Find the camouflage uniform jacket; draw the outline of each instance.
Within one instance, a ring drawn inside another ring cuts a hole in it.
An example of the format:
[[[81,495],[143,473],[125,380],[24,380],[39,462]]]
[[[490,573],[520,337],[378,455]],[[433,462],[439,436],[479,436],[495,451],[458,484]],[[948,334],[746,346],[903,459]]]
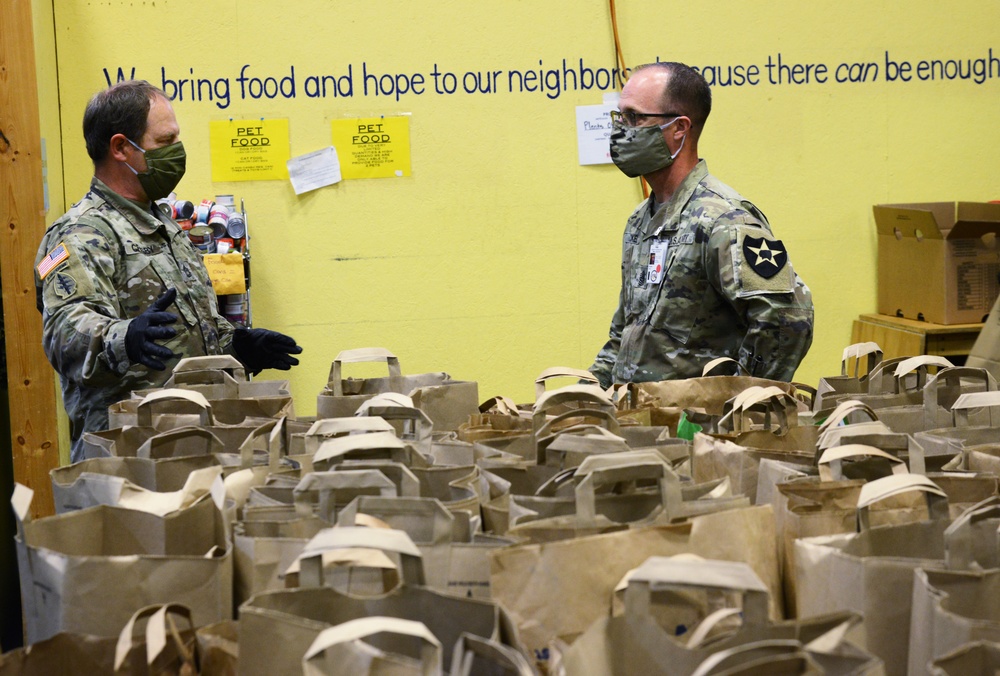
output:
[[[704,364],[717,357],[730,357],[742,363],[752,375],[789,381],[812,343],[813,307],[810,291],[794,271],[781,241],[773,239],[767,219],[754,205],[709,174],[703,159],[686,177],[670,200],[654,213],[653,197],[639,205],[628,220],[624,235],[622,257],[622,282],[619,304],[611,322],[610,337],[590,368],[605,387],[615,383],[668,380],[700,376]]]
[[[170,287],[177,288],[176,303],[166,310],[178,316],[176,337],[158,343],[184,356],[221,354],[231,348],[233,327],[218,313],[216,298],[200,254],[173,220],[118,195],[95,177],[86,196],[46,230],[37,255],[35,273],[37,304],[43,319],[43,348],[51,364],[61,376],[64,404],[70,420],[74,462],[82,446],[81,433],[108,428],[108,405],[129,397],[131,390],[161,386],[169,376],[174,362],[167,362],[167,371],[155,371],[128,359],[124,340],[129,323]]]

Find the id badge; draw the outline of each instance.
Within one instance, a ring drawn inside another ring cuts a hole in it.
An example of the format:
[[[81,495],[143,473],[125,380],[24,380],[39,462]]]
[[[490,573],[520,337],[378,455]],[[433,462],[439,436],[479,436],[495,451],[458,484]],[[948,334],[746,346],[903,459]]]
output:
[[[649,285],[659,284],[663,276],[666,256],[669,245],[668,241],[658,240],[651,245],[647,270],[646,280]]]

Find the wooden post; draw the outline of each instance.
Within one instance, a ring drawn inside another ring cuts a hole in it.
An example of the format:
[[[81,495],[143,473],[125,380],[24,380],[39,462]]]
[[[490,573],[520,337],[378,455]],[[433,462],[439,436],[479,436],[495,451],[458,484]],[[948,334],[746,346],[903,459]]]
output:
[[[0,280],[2,284],[14,473],[15,480],[35,490],[32,516],[48,515],[54,512],[49,471],[59,464],[56,404],[53,370],[44,355],[41,345],[41,317],[36,308],[33,268],[37,249],[45,230],[45,222],[39,113],[33,38],[31,0],[2,0],[0,4],[0,95]],[[8,501],[10,496],[0,496],[0,503]]]

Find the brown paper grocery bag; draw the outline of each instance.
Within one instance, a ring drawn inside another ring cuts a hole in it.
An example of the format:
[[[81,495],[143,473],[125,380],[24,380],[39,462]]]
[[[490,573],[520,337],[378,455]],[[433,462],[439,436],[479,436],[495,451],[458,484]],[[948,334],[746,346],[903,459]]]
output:
[[[228,355],[210,355],[212,356],[189,357],[179,360],[174,367],[171,375],[161,388],[133,391],[132,398],[141,398],[157,389],[179,388],[196,391],[204,395],[208,400],[241,399],[260,397],[290,396],[289,380],[268,380],[258,379],[248,382],[243,365],[235,357]]]
[[[661,675],[744,674],[878,674],[880,661],[850,644],[844,636],[861,618],[848,612],[805,620],[773,623],[768,619],[768,589],[745,563],[709,560],[695,561],[674,557],[652,557],[630,574],[625,594],[625,612],[622,616],[600,618],[563,652],[561,662],[567,676],[583,676],[640,674]],[[693,629],[677,637],[675,626],[661,626],[655,613],[657,603],[680,603],[680,594],[690,590],[700,590],[722,606]],[[707,633],[718,619],[739,613],[743,620],[737,630],[706,640]],[[742,601],[735,607],[728,607],[728,596],[738,594]]]
[[[439,385],[424,386],[415,388],[408,393],[412,399],[414,406],[426,413],[432,422],[436,431],[454,431],[467,422],[471,416],[479,412],[479,400],[478,383],[474,382],[449,380]]]
[[[451,380],[447,373],[441,372],[403,376],[397,356],[383,348],[362,348],[340,352],[332,363],[326,387],[317,397],[317,418],[332,418],[353,416],[363,402],[377,394],[387,392],[395,392],[407,395],[416,388],[441,385]],[[342,379],[343,363],[385,362],[389,372],[389,377],[354,379]]]
[[[179,604],[147,606],[136,611],[116,636],[100,636],[67,632],[61,632],[27,647],[0,655],[0,676],[49,676],[53,674],[78,674],[82,676],[104,676],[112,674],[180,673],[184,669],[189,669],[188,673],[194,674],[196,653],[194,630],[191,624],[190,610]],[[203,669],[199,673],[207,675],[221,672]],[[172,632],[167,623],[177,628]]]
[[[196,624],[207,624],[232,617],[232,560],[224,506],[224,488],[218,479],[211,493],[189,507],[164,517],[133,510],[103,505],[38,520],[29,520],[29,508],[33,491],[17,484],[11,501],[19,524],[16,541],[27,642],[33,643],[62,631],[85,632],[100,635],[115,635],[139,606],[151,603],[180,603],[190,608]]]
[[[887,674],[905,674],[907,670],[910,621],[914,569],[942,567],[945,554],[945,531],[949,524],[946,494],[928,478],[918,475],[895,475],[867,483],[862,487],[858,504],[859,533],[800,539],[795,542],[796,587],[798,594],[798,612],[800,617],[846,609],[862,613],[865,618],[866,646],[884,660]],[[870,506],[880,500],[909,491],[920,491],[926,495],[932,520],[875,528],[868,528]],[[995,535],[978,539],[972,559],[994,567],[997,563],[996,540]],[[990,521],[976,525],[984,532],[990,527]]]
[[[343,528],[328,529],[314,538],[315,547],[304,553],[299,579],[305,583],[323,583],[322,553],[326,550],[375,550],[396,558],[403,583],[391,592],[374,596],[347,595],[327,586],[258,593],[240,608],[240,652],[241,672],[248,675],[263,674],[294,673],[312,642],[326,628],[367,616],[386,616],[422,622],[441,643],[443,668],[450,669],[452,651],[461,634],[467,632],[520,649],[516,631],[502,608],[491,601],[461,598],[422,587],[423,573],[419,550],[404,532],[374,528]]]
[[[874,342],[852,344],[847,346],[842,353],[841,375],[821,378],[818,385],[814,405],[814,411],[820,411],[830,408],[834,397],[841,395],[854,395],[868,392],[868,379],[871,373],[882,360],[883,353],[880,347]],[[853,371],[849,368],[853,363]]]
[[[996,602],[1000,587],[1000,569],[984,570],[973,563],[974,539],[980,535],[974,529],[974,525],[984,520],[1000,518],[1000,501],[992,498],[968,510],[953,522],[945,532],[946,555],[945,564],[949,569],[916,569],[913,588],[909,653],[909,674],[923,674],[929,670],[931,662],[970,642],[979,641],[1000,641],[1000,610]]]
[[[966,447],[995,442],[1000,438],[1000,394],[996,390],[963,394],[951,404],[951,419],[946,426],[924,430],[916,433],[914,437],[930,455],[952,455],[960,453]],[[975,418],[969,420],[972,413],[976,414]]]
[[[510,527],[506,535],[532,542],[546,542],[654,524],[668,524],[686,517],[749,506],[748,499],[725,494],[687,501],[683,497],[679,478],[664,459],[654,452],[628,451],[619,453],[590,456],[572,474],[572,496],[564,498],[543,494],[530,497],[512,495],[509,500],[510,512]]]
[[[337,676],[344,674],[363,676],[436,676],[441,674],[441,644],[422,623],[393,617],[372,616],[349,621],[323,630],[302,657],[302,672],[304,676]],[[375,641],[365,641],[376,637]]]
[[[50,470],[56,513],[63,513],[95,504],[90,497],[89,477],[100,476],[119,478],[123,481],[147,490],[168,492],[182,489],[191,472],[210,467],[218,467],[218,460],[211,454],[156,460],[146,458],[122,457],[95,458]]]
[[[355,526],[359,515],[374,516],[390,527],[406,532],[421,550],[427,586],[461,596],[475,598],[490,598],[490,572],[488,554],[492,549],[512,544],[515,540],[505,538],[484,536],[474,532],[467,513],[449,511],[439,500],[432,498],[359,496],[338,513],[337,526]]]
[[[285,571],[301,554],[309,540],[322,530],[331,526],[330,522],[311,514],[307,515],[281,508],[262,507],[249,510],[244,519],[235,523],[233,527],[234,569],[234,597],[237,607],[255,594],[264,591],[285,588],[283,577]]]
[[[680,524],[640,528],[542,544],[517,545],[491,552],[491,587],[494,598],[506,608],[517,625],[525,645],[537,659],[541,659],[553,638],[571,642],[597,619],[607,614],[613,589],[623,576],[651,556],[668,556],[688,552],[707,558],[747,562],[770,591],[770,616],[776,619],[781,617],[781,585],[778,565],[773,512],[769,505],[732,510],[694,517]]]

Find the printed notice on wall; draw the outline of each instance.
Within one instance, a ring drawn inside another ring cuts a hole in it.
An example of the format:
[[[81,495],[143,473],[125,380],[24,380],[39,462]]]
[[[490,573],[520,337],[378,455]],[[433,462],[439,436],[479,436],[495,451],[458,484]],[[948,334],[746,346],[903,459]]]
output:
[[[411,176],[409,132],[409,115],[332,120],[332,140],[340,160],[342,178],[349,179]]]
[[[288,119],[258,119],[254,120],[210,120],[211,173],[213,182],[267,180],[288,180],[288,174],[286,164],[290,157],[289,124]]]

